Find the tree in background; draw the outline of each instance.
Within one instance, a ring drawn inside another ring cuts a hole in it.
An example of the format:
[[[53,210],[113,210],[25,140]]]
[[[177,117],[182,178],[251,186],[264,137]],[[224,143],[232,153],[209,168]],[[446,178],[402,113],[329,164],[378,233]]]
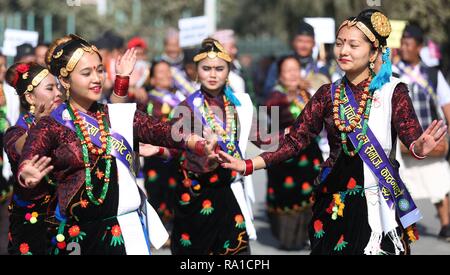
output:
[[[53,38],[67,34],[66,19],[68,15],[75,14],[76,22],[76,32],[91,40],[95,39],[105,31],[111,29],[127,38],[137,35],[147,38],[152,51],[159,53],[162,49],[162,41],[165,30],[169,27],[177,26],[178,18],[203,15],[203,0],[153,0],[149,1],[139,0],[108,0],[106,16],[98,16],[96,7],[85,3],[96,1],[88,0],[81,0],[81,6],[68,7],[66,0],[41,1],[37,0],[0,0],[0,15],[6,16],[15,12],[23,12],[22,21],[25,22],[27,13],[33,11],[37,18],[36,29],[42,33],[43,28],[42,19],[46,14],[53,14]],[[272,0],[218,0],[218,28],[226,27],[234,29],[240,37],[252,36],[257,37],[264,36],[279,40],[287,44],[290,36],[296,29],[298,20],[303,17],[313,17],[317,16],[334,17],[338,23],[350,15],[354,15],[375,1],[365,0]],[[392,19],[407,20],[415,19],[426,31],[430,38],[442,45],[445,49],[449,49],[450,34],[448,26],[450,22],[450,0],[398,0],[394,1],[380,0],[381,7],[374,7],[381,9]],[[444,56],[444,66],[448,69],[450,60],[449,51],[442,51]]]

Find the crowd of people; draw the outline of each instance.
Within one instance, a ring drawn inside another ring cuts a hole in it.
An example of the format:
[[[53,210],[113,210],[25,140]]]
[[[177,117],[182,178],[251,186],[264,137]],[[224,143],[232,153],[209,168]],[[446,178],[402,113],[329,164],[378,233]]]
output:
[[[253,223],[254,183],[250,174],[259,169],[267,169],[266,212],[272,233],[283,250],[310,249],[312,254],[411,254],[410,244],[418,239],[417,224],[423,217],[413,200],[427,198],[435,205],[441,226],[438,237],[450,242],[450,170],[448,155],[447,123],[450,119],[450,87],[439,68],[426,66],[420,54],[427,37],[418,24],[411,22],[404,29],[400,49],[390,49],[386,42],[392,30],[389,19],[379,10],[367,9],[339,24],[331,58],[314,57],[315,29],[303,20],[291,40],[292,52],[275,58],[251,72],[246,59],[240,59],[236,34],[231,30],[218,30],[195,48],[181,48],[177,29],[169,29],[164,39],[164,53],[149,59],[147,39],[136,36],[128,40],[109,30],[91,43],[74,34],[59,38],[49,45],[40,44],[36,47],[26,44],[19,46],[13,63],[8,68],[6,57],[0,54],[0,128],[3,152],[0,182],[0,206],[8,209],[8,216],[0,216],[2,226],[9,224],[7,237],[9,254],[26,255],[104,254],[108,255],[151,254],[151,248],[168,247],[173,255],[247,255],[251,253],[250,240],[255,240],[258,233]],[[252,159],[245,159],[249,140],[265,152]],[[263,116],[253,109],[259,106],[268,106]],[[271,134],[263,133],[262,123],[271,128]]]

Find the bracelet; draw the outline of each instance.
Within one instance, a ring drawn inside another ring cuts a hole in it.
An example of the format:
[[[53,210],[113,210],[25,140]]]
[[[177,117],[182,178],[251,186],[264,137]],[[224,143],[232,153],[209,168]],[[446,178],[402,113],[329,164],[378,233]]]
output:
[[[415,140],[410,146],[409,149],[413,157],[419,160],[422,160],[426,158],[426,156],[420,156],[415,153],[414,149],[416,142]]]
[[[253,161],[251,159],[247,159],[246,161],[245,159],[245,166],[246,164],[245,169],[243,175],[244,176],[248,176],[252,174],[253,174],[254,170]]]
[[[157,156],[163,156],[165,151],[164,147],[159,147],[159,152],[158,150]]]
[[[123,98],[128,96],[128,92],[130,76],[124,76],[116,75],[115,86],[114,84],[114,89],[113,93],[118,97]]]
[[[205,154],[205,145],[207,143],[203,140],[199,141],[198,140],[195,144],[194,152],[199,156],[204,156]]]

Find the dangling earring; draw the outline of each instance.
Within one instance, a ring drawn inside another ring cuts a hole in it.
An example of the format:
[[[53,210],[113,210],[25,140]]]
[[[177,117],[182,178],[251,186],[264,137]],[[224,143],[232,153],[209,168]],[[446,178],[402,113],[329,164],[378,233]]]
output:
[[[29,113],[30,112],[33,116],[35,113],[35,105],[34,104],[30,105]]]
[[[374,76],[375,74],[374,70],[375,68],[375,64],[374,62],[370,62],[369,67],[370,75],[368,76]]]
[[[70,94],[70,85],[63,85],[63,87],[65,90],[66,101],[67,100],[69,100]]]

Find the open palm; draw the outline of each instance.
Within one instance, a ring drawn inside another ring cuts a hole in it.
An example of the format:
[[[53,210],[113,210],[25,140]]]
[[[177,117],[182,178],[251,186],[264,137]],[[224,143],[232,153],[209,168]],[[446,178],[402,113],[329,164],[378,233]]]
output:
[[[422,156],[426,156],[433,151],[434,148],[445,138],[447,131],[447,127],[442,120],[438,121],[435,120],[424,132],[417,140],[415,146],[415,152]]]
[[[132,73],[134,69],[137,60],[136,51],[134,48],[127,50],[124,55],[119,57],[116,62],[115,66],[116,72],[118,75],[125,76],[130,76]]]
[[[220,150],[219,155],[219,163],[220,161],[223,168],[233,170],[239,173],[243,174],[245,171],[246,166],[245,161],[235,158]]]
[[[36,187],[39,182],[53,169],[53,166],[49,165],[52,159],[44,156],[40,158],[36,155],[30,160],[25,162],[21,167],[19,176],[22,180],[18,181],[22,187],[30,189]]]

